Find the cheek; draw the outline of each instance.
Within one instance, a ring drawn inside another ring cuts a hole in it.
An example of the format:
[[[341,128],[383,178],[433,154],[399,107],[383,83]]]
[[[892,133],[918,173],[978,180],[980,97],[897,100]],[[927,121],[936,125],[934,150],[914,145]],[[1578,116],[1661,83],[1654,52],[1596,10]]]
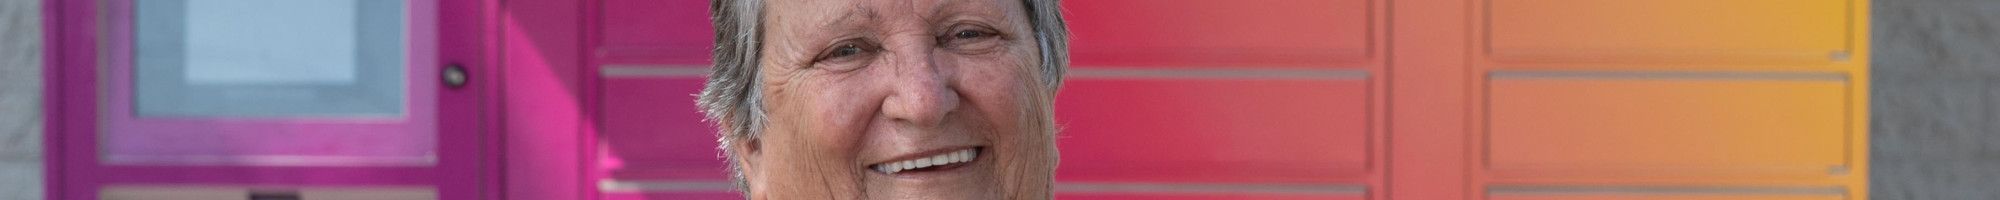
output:
[[[1035,59],[1032,46],[1010,45],[1007,50],[983,55],[958,55],[951,59],[960,71],[958,83],[961,87],[957,88],[973,104],[986,111],[988,115],[1005,116],[1009,118],[993,118],[996,119],[1015,119],[1020,113],[1020,109],[1027,108],[1030,104],[1024,101],[1032,95],[1032,84],[1039,84],[1032,78],[1040,71],[1034,67],[1039,66]]]
[[[1025,56],[1005,55],[1008,53],[997,53],[992,57],[967,57],[958,61],[960,71],[957,89],[968,107],[963,109],[978,109],[984,124],[993,126],[997,134],[989,136],[1001,143],[1024,144],[1034,143],[1034,140],[1044,140],[1034,122],[1046,116],[1036,116],[1036,110],[1040,109],[1034,101],[1037,96],[1032,84],[1038,84],[1032,79],[1033,66]],[[1023,147],[1037,145],[1017,145]]]
[[[773,94],[766,97],[771,121],[767,125],[764,146],[767,154],[763,159],[768,166],[765,170],[769,188],[787,188],[770,195],[771,199],[822,199],[828,197],[822,195],[846,196],[858,186],[844,180],[858,180],[860,169],[853,165],[859,139],[853,126],[827,119],[844,118],[839,114],[851,108],[841,103],[849,100],[838,99],[840,92],[827,90],[811,81],[794,80],[784,94]]]
[[[769,95],[771,122],[766,129],[774,134],[783,134],[787,139],[786,144],[766,144],[770,145],[786,145],[782,148],[790,148],[788,153],[804,157],[794,161],[825,162],[834,162],[843,163],[853,157],[859,138],[860,127],[853,121],[862,117],[855,114],[863,106],[855,104],[858,100],[848,92],[838,88],[822,87],[828,85],[809,81],[795,80],[784,89],[785,93]]]
[[[995,189],[998,193],[1018,197],[1030,197],[1045,198],[1057,163],[1052,130],[1049,125],[1049,115],[1045,112],[1047,96],[1041,95],[1034,79],[1039,71],[1031,67],[1039,66],[1024,56],[1010,56],[1005,59],[961,62],[965,70],[961,72],[961,90],[970,105],[977,106],[987,123],[995,130],[991,136],[995,143],[996,166],[1000,170],[994,175]]]
[[[846,93],[834,88],[811,88],[800,92],[787,112],[793,114],[794,123],[789,124],[799,132],[820,143],[828,143],[841,144],[857,135],[858,126],[853,120],[862,117],[856,115],[859,105],[852,95],[839,95]]]
[[[1002,115],[1009,116],[1016,115],[1017,111],[1022,105],[1018,98],[1026,95],[1024,83],[1032,83],[1024,80],[1021,76],[1023,68],[1020,62],[1009,59],[980,59],[960,62],[960,73],[957,80],[959,87],[954,88],[966,102],[989,115]],[[1012,119],[1010,118],[992,118],[998,116],[987,116],[992,119]]]

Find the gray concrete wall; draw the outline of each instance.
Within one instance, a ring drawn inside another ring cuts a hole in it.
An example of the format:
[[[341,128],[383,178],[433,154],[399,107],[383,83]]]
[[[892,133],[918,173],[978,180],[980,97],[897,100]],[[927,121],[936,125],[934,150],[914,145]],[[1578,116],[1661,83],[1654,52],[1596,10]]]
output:
[[[42,126],[41,118],[41,27],[40,0],[0,0],[0,199],[42,199]]]
[[[2000,0],[1875,0],[1873,4],[1874,83],[1872,94],[1872,200],[1950,199],[2000,199]]]

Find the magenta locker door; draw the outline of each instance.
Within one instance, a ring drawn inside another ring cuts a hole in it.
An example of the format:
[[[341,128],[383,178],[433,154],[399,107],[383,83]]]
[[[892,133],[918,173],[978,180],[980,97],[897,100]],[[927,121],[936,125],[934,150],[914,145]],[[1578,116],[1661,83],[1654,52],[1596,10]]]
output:
[[[590,64],[598,72],[588,76],[595,80],[600,97],[595,107],[598,130],[590,168],[599,199],[741,199],[727,176],[726,166],[717,150],[715,129],[703,122],[692,95],[699,92],[708,70],[713,31],[708,21],[708,1],[597,0],[585,2],[595,8],[584,14],[593,22],[586,31]]]
[[[457,0],[224,1],[204,0],[50,0],[48,33],[49,67],[49,106],[49,184],[51,199],[245,199],[255,197],[323,199],[480,199],[485,182],[480,181],[478,125],[482,66],[472,55],[475,40],[439,38],[440,33],[463,34],[455,25],[468,24],[469,16],[447,16],[439,11],[473,7]]]

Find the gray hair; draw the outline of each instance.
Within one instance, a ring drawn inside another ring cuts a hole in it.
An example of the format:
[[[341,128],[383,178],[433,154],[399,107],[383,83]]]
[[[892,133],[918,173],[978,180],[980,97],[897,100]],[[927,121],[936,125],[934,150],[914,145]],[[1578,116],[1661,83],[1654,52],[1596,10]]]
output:
[[[711,0],[712,20],[716,33],[713,61],[714,65],[706,83],[696,102],[708,120],[720,128],[720,148],[728,160],[732,177],[741,192],[748,192],[739,156],[732,155],[728,148],[733,142],[753,140],[759,137],[766,120],[765,110],[762,104],[761,84],[756,75],[759,68],[762,7],[762,0]],[[1048,94],[1053,94],[1060,86],[1068,65],[1068,32],[1060,11],[1060,0],[1023,0],[1038,46],[1040,61],[1040,73],[1039,81]]]

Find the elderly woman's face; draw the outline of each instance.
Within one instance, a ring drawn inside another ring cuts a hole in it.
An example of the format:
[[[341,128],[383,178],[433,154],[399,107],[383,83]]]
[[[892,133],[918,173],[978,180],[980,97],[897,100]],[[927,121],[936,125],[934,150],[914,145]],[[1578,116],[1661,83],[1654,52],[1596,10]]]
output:
[[[1047,198],[1055,157],[1051,130],[1045,126],[1048,91],[1036,85],[1039,63],[1037,44],[1026,10],[1019,0],[772,0],[765,4],[763,46],[759,72],[769,123],[754,144],[732,146],[737,155],[748,155],[742,160],[753,197],[761,199],[996,199]]]

